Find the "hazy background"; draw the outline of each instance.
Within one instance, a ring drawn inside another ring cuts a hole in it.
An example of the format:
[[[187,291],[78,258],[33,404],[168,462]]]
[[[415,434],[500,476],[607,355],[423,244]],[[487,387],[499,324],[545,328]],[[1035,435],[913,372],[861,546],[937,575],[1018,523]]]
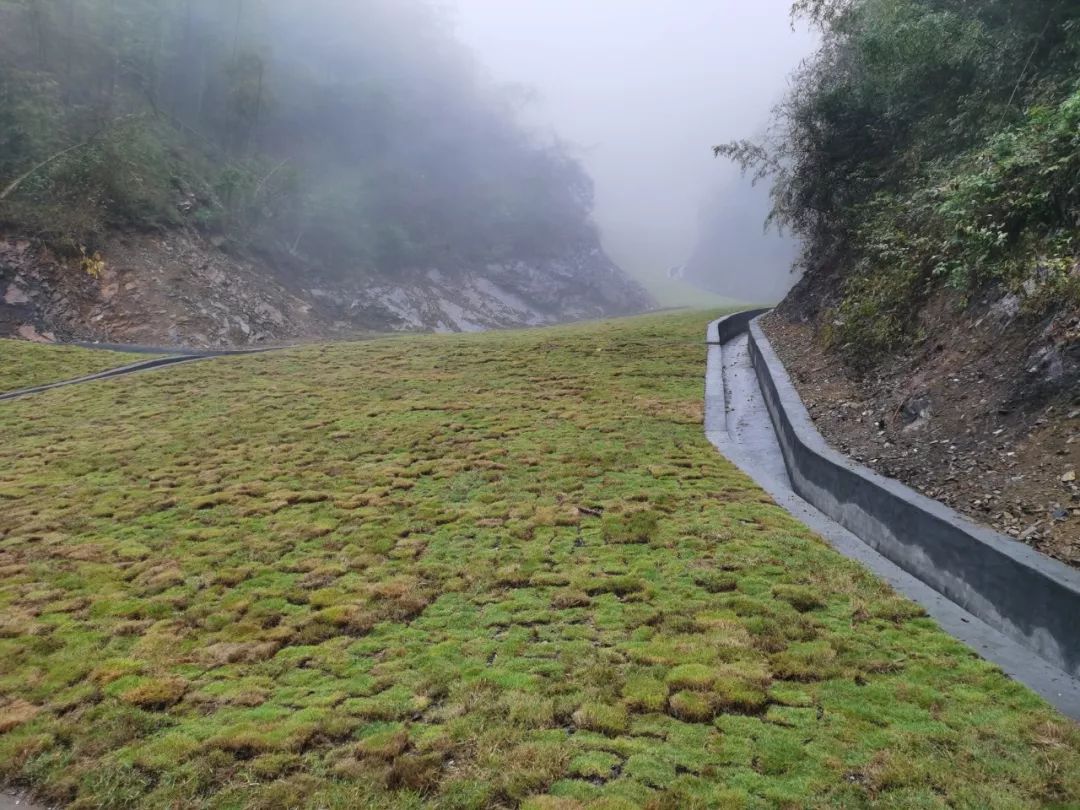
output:
[[[557,0],[445,0],[460,36],[498,82],[524,84],[537,90],[528,113],[530,121],[568,140],[596,182],[596,217],[610,255],[628,271],[649,282],[664,303],[683,303],[688,290],[666,278],[669,270],[697,257],[698,272],[712,263],[726,263],[707,246],[709,231],[734,199],[746,196],[746,207],[765,213],[764,189],[750,190],[730,165],[711,157],[712,144],[757,133],[786,88],[788,75],[812,49],[814,39],[806,30],[792,31],[788,0]],[[764,289],[788,285],[790,248],[771,244],[758,227],[746,229],[737,255],[785,256],[747,271]],[[732,286],[725,276],[718,286]]]

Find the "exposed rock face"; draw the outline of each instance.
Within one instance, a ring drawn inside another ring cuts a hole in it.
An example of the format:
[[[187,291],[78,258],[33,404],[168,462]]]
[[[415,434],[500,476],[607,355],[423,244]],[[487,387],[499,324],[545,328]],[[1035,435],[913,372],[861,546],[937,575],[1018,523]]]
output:
[[[319,324],[311,305],[247,263],[230,258],[185,233],[166,238],[143,236],[112,243],[104,253],[105,264],[97,278],[85,272],[78,262],[64,262],[24,241],[0,242],[0,290],[6,290],[0,309],[0,335],[15,335],[24,325],[66,339],[96,340],[160,345],[183,344],[195,346],[238,345],[269,342],[316,332]]]
[[[478,331],[486,329],[536,325],[641,312],[652,307],[646,292],[626,277],[599,249],[582,248],[563,259],[532,263],[489,264],[481,269],[448,274],[435,269],[411,278],[407,283],[376,281],[311,289],[311,297],[337,308],[347,321],[366,324],[368,328],[447,331]]]
[[[348,283],[318,283],[303,273],[278,274],[266,265],[228,255],[195,234],[175,232],[165,235],[135,235],[114,239],[102,253],[106,264],[98,276],[89,275],[77,262],[64,262],[26,241],[0,241],[0,336],[55,335],[59,338],[158,345],[239,346],[378,331],[410,330],[473,331],[627,314],[652,308],[647,294],[619,270],[598,248],[583,246],[556,260],[503,264],[449,273],[435,269],[409,274],[405,279],[367,278]]]

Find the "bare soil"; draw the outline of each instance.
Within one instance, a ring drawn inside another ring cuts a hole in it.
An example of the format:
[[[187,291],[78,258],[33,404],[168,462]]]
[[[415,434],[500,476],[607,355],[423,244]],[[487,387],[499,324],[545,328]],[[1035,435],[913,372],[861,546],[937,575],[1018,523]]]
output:
[[[982,523],[1075,567],[1080,564],[1080,387],[1076,383],[1075,363],[1080,345],[1080,318],[1065,312],[1037,324],[1022,319],[1013,301],[1004,299],[964,313],[943,297],[924,311],[923,340],[909,352],[886,360],[872,373],[857,375],[825,346],[815,325],[783,312],[767,316],[764,328],[821,433],[833,447],[888,477],[894,478]]]

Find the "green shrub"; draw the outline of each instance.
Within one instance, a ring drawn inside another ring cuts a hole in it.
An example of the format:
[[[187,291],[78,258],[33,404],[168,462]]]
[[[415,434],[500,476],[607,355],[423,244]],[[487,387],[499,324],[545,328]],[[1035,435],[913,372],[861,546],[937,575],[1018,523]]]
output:
[[[804,270],[818,281],[828,308],[821,314],[828,343],[858,367],[871,366],[919,337],[919,314],[932,295],[950,289],[960,307],[989,286],[1017,290],[1034,277],[1038,290],[1025,292],[1029,312],[1080,304],[1073,268],[1080,250],[1075,227],[1080,218],[1080,104],[1075,67],[1080,56],[1080,14],[1074,6],[1047,0],[997,0],[978,4],[957,0],[800,0],[795,7],[822,29],[822,48],[798,74],[786,101],[777,109],[776,136],[763,143],[737,142],[717,147],[717,152],[774,181],[772,218],[802,236]]]

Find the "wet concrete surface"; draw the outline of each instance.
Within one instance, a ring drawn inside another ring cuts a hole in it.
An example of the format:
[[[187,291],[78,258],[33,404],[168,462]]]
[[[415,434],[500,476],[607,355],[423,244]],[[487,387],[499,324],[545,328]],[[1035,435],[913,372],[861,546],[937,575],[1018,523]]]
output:
[[[769,413],[751,361],[748,346],[748,335],[744,334],[720,347],[723,378],[725,416],[725,427],[730,437],[747,455],[757,459],[757,466],[780,485],[791,486],[779,444],[770,420]]]

